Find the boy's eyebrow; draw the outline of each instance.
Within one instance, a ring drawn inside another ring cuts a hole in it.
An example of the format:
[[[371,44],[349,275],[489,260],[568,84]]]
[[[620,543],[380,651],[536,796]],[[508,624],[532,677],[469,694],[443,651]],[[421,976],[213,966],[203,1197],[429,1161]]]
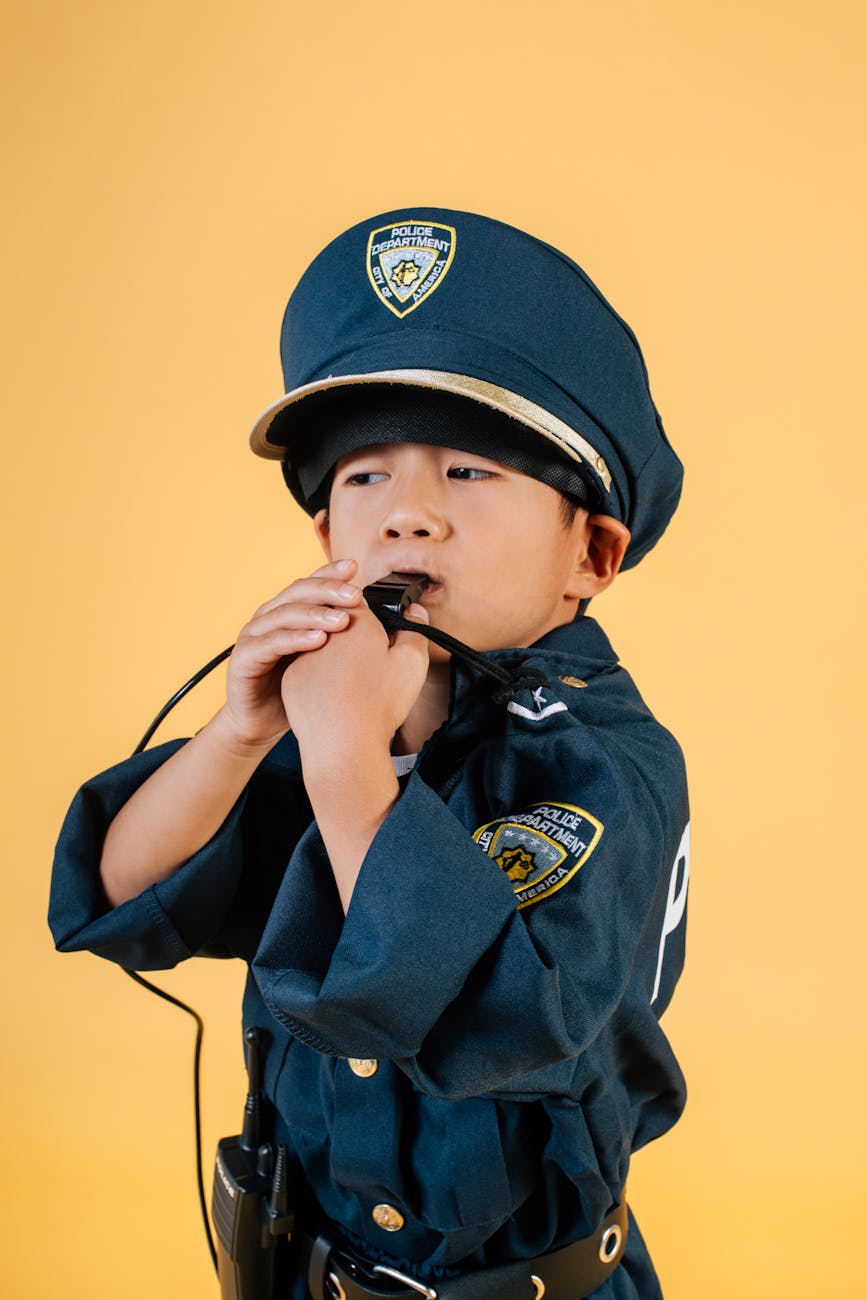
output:
[[[336,464],[335,469],[339,469],[343,465],[366,459],[381,458],[387,455],[387,449],[385,444],[380,444],[351,450],[344,453],[339,459]]]
[[[414,442],[409,439],[405,442],[389,441],[371,444],[344,452],[337,463],[370,455],[376,456],[392,454],[408,446],[417,446],[424,447],[434,453],[449,457],[466,458],[470,457],[509,469],[509,466],[484,452],[441,445],[437,443]]]

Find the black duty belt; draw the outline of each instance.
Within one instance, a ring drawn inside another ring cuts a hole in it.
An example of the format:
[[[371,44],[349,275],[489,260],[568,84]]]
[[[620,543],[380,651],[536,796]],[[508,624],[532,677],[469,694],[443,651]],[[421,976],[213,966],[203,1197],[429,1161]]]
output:
[[[387,1266],[364,1260],[351,1249],[335,1244],[323,1233],[314,1240],[297,1232],[294,1236],[308,1260],[308,1286],[312,1300],[417,1300],[420,1296],[430,1300],[543,1300],[582,1300],[603,1284],[621,1261],[627,1237],[627,1211],[625,1199],[604,1220],[596,1232],[561,1249],[533,1259],[476,1270],[429,1285]]]

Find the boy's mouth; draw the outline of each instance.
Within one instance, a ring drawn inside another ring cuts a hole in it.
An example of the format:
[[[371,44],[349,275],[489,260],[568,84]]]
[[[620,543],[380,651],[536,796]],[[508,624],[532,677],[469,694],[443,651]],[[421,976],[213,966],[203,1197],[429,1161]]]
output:
[[[425,571],[419,570],[395,570],[388,576],[396,580],[414,584],[419,583],[423,584],[422,589],[418,597],[419,601],[423,595],[428,595],[440,589],[443,583]]]

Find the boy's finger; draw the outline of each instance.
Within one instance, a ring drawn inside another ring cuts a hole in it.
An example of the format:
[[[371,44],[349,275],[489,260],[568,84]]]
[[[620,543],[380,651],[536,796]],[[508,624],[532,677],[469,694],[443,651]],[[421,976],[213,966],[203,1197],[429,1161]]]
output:
[[[335,565],[325,566],[308,577],[298,579],[271,599],[263,603],[254,613],[253,620],[280,606],[306,602],[316,604],[326,601],[354,604],[360,599],[361,589],[348,580],[356,566],[355,561],[349,561],[349,568],[343,569]]]
[[[247,624],[243,631],[243,638],[258,638],[278,628],[323,628],[327,630],[341,629],[347,625],[350,617],[349,608],[337,608],[330,604],[296,603],[286,602],[259,613]]]
[[[357,570],[358,565],[356,560],[349,558],[345,558],[331,562],[314,571],[311,576],[315,577],[328,576],[338,576],[345,579]]]
[[[327,641],[328,633],[325,629],[305,628],[290,629],[277,628],[258,638],[253,638],[237,646],[232,657],[231,671],[242,678],[258,677],[271,671],[278,662],[309,650],[321,647]]]

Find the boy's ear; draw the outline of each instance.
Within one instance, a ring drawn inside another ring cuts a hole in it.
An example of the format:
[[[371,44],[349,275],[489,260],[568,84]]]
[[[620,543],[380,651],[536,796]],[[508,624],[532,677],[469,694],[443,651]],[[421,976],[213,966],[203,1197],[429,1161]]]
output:
[[[330,537],[330,522],[327,508],[323,508],[316,513],[313,518],[313,525],[315,533],[328,561],[332,561]]]
[[[598,595],[612,583],[620,568],[631,537],[629,529],[620,521],[609,515],[596,514],[585,517],[583,543],[577,555],[569,589],[566,594],[583,599]]]

